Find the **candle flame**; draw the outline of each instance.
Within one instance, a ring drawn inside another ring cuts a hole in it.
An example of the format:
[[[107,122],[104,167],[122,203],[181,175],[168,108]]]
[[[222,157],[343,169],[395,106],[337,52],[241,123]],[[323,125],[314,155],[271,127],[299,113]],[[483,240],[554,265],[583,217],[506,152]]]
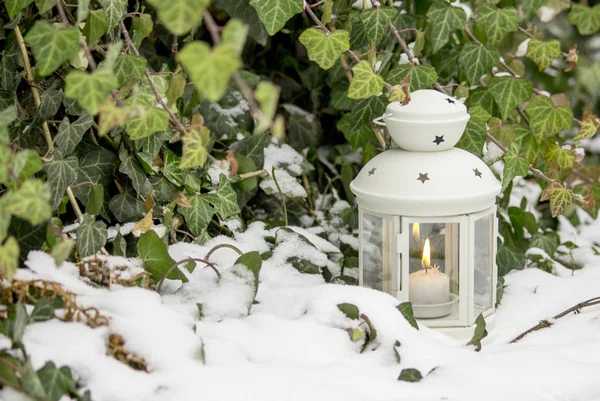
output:
[[[425,270],[431,267],[430,262],[430,242],[429,238],[426,238],[425,245],[424,243],[422,262],[422,266]]]
[[[412,236],[415,241],[418,242],[420,241],[420,224],[418,223],[414,223],[412,229]]]

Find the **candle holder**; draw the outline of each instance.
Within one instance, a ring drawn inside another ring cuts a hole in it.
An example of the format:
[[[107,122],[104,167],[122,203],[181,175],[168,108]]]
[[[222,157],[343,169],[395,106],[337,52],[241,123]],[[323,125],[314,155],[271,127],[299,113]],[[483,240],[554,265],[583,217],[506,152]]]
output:
[[[389,104],[384,115],[374,120],[375,124],[386,126],[397,147],[381,153],[368,162],[350,185],[359,206],[360,255],[359,260],[359,281],[361,285],[387,292],[402,301],[412,301],[415,316],[424,325],[439,329],[460,339],[471,336],[475,320],[480,313],[486,320],[488,331],[494,326],[496,296],[497,270],[495,262],[497,237],[496,196],[501,192],[501,185],[487,165],[475,155],[453,146],[460,140],[469,118],[466,107],[456,99],[433,90],[422,90],[411,93],[411,102],[406,105],[396,102]]]

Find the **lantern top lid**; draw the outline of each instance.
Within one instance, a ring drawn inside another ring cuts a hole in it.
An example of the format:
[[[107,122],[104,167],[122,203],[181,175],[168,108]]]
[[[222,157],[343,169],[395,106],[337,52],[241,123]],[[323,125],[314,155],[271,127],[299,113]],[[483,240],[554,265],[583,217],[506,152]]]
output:
[[[494,205],[496,196],[501,192],[501,185],[487,165],[475,155],[458,148],[453,148],[446,151],[436,152],[415,152],[398,149],[391,149],[381,153],[372,159],[364,166],[350,186],[352,192],[356,195],[359,206],[367,210],[378,213],[419,217],[430,216],[447,216],[473,213],[484,210]]]
[[[386,109],[386,114],[393,119],[407,121],[417,121],[428,122],[435,121],[448,122],[468,118],[467,108],[463,103],[452,97],[435,90],[419,90],[411,93],[411,99],[408,104],[403,105],[399,102],[393,102],[388,105]]]

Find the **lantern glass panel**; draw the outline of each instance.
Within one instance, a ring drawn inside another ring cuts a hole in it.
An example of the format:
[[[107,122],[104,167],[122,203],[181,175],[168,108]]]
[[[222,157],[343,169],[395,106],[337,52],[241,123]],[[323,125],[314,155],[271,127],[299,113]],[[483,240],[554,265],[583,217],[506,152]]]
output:
[[[475,316],[493,307],[493,261],[492,256],[494,232],[493,231],[493,214],[489,214],[475,221],[474,232],[474,286]]]
[[[381,217],[363,212],[362,217],[362,229],[361,236],[362,246],[361,251],[363,285],[372,288],[389,293],[393,292],[392,291],[392,217]]]
[[[410,235],[409,258],[409,299],[413,304],[416,318],[435,318],[458,319],[459,311],[458,295],[459,291],[459,223],[415,223],[409,224]]]

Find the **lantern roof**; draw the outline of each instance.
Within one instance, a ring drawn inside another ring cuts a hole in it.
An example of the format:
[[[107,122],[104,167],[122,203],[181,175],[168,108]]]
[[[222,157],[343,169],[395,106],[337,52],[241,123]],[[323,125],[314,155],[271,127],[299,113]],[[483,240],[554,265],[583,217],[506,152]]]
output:
[[[350,186],[352,192],[356,195],[359,206],[373,212],[396,215],[415,216],[446,216],[473,213],[489,208],[495,204],[495,199],[501,190],[501,185],[487,165],[479,157],[456,147],[445,151],[435,152],[415,152],[398,149],[391,149],[383,152],[372,159],[364,166]]]

